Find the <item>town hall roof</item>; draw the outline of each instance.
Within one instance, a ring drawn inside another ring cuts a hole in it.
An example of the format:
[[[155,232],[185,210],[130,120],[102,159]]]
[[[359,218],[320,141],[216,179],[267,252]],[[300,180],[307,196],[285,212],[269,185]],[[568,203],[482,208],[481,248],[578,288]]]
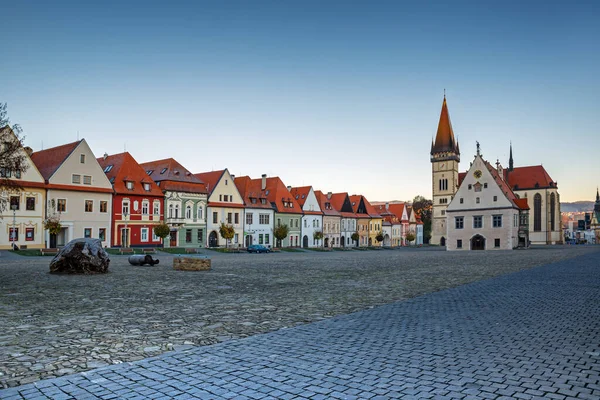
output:
[[[144,169],[128,152],[118,154],[99,158],[97,160],[112,184],[115,192],[119,194],[130,194],[142,195],[163,196],[162,191],[148,175]],[[126,185],[126,181],[134,182],[133,189],[128,189]],[[144,190],[143,184],[149,184],[150,191]]]
[[[537,165],[533,166],[517,167],[511,171],[508,169],[504,169],[504,175],[511,187],[516,190],[520,190],[540,188],[556,188],[556,182],[554,182],[542,165]]]

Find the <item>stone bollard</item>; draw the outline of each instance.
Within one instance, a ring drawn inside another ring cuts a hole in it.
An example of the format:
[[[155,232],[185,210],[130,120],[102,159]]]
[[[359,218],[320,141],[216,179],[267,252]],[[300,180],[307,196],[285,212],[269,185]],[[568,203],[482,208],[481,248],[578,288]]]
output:
[[[181,256],[173,258],[173,267],[175,270],[192,271],[206,271],[211,269],[211,259],[207,256],[190,256],[182,257]]]
[[[132,255],[130,256],[129,256],[128,260],[131,265],[138,266],[142,266],[147,265],[152,266],[156,264],[160,264],[158,259],[154,260],[151,255]]]

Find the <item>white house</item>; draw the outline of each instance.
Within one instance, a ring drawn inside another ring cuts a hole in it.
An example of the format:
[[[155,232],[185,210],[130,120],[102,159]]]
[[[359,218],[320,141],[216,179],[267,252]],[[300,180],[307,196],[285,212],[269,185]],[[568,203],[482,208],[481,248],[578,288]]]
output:
[[[227,246],[226,240],[222,238],[219,232],[222,223],[233,226],[235,232],[233,238],[229,244],[234,247],[239,247],[243,246],[244,228],[244,202],[234,182],[234,178],[227,169],[222,170],[195,174],[194,176],[200,179],[206,184],[208,192],[207,225],[208,238],[207,243],[208,247]]]
[[[323,213],[321,210],[319,202],[312,187],[310,186],[301,187],[291,188],[290,192],[302,208],[303,216],[302,215],[301,227],[302,247],[321,247],[323,244],[323,239],[315,239],[315,233],[320,232],[323,237]]]
[[[22,248],[45,248],[43,223],[45,216],[45,184],[44,179],[30,158],[31,149],[19,147],[19,153],[23,156],[26,167],[25,171],[11,171],[0,160],[0,178],[20,187],[20,190],[15,187],[11,190],[6,190],[0,194],[2,200],[6,202],[4,211],[0,212],[0,249],[10,249],[13,243]],[[17,141],[16,137],[9,127],[0,128],[0,147],[10,141]]]
[[[244,230],[244,237],[243,242],[246,247],[255,244],[259,244],[268,247],[273,247],[274,239],[273,233],[274,225],[274,210],[269,201],[266,193],[267,177],[264,173],[260,179],[252,179],[248,176],[238,177],[234,178],[235,184],[245,204]]]
[[[481,157],[478,145],[478,150],[469,170],[464,177],[454,197],[446,209],[448,239],[446,243],[447,250],[510,250],[519,246],[528,246],[528,241],[527,231],[528,213],[527,199],[518,199],[504,180],[499,163],[496,169]]]
[[[334,209],[340,213],[341,218],[340,237],[341,247],[354,247],[358,246],[358,242],[351,239],[352,235],[358,231],[358,217],[354,212],[348,193],[337,193],[331,195],[330,202]]]
[[[55,237],[51,237],[46,231],[46,242],[49,247],[61,246],[76,238],[99,238],[105,247],[111,244],[112,185],[84,138],[79,141],[40,151],[34,152],[31,157],[37,168],[44,178],[46,183],[46,216],[59,215],[62,231]]]

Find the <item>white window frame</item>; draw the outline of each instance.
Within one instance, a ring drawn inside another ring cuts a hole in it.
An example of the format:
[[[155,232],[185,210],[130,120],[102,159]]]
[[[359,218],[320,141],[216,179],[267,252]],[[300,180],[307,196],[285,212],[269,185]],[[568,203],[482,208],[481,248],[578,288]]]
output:
[[[149,228],[141,228],[140,233],[140,241],[143,242],[148,242],[149,234]]]

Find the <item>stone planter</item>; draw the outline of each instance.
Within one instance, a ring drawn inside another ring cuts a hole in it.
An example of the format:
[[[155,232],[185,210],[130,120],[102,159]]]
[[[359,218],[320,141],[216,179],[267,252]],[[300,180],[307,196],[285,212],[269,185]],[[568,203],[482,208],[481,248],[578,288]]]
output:
[[[182,256],[173,258],[173,269],[177,270],[188,271],[206,271],[211,269],[211,259],[206,256],[189,256],[181,257]]]

